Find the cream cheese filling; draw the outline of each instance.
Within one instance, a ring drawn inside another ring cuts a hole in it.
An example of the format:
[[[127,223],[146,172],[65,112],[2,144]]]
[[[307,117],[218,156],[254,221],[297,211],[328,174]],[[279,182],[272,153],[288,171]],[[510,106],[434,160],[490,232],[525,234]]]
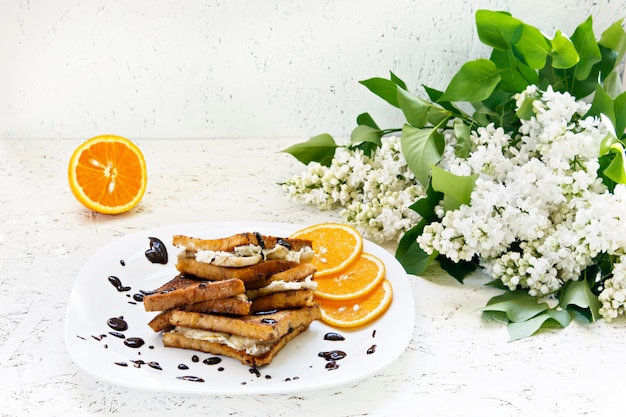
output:
[[[246,354],[257,356],[267,352],[277,343],[279,339],[268,341],[263,341],[246,337],[220,332],[177,326],[172,332],[178,333],[186,337],[194,339],[207,341],[226,345],[236,350],[245,350]]]
[[[314,252],[310,247],[306,246],[297,251],[293,251],[282,245],[277,244],[274,248],[264,249],[261,246],[249,244],[235,247],[232,252],[204,250],[199,250],[190,255],[195,256],[196,261],[220,266],[225,266],[238,267],[254,265],[264,260],[283,260],[300,263],[307,262],[312,259]]]
[[[249,290],[245,293],[250,301],[261,296],[284,291],[308,289],[314,291],[317,287],[317,282],[313,281],[313,275],[309,275],[302,281],[273,281],[265,287],[253,290]]]

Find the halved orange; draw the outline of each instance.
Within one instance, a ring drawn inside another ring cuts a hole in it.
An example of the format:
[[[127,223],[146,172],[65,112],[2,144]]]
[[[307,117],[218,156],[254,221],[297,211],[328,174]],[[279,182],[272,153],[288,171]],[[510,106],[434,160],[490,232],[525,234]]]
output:
[[[134,143],[124,137],[113,135],[102,135],[91,138],[80,145],[73,153],[70,159],[68,169],[68,179],[70,188],[75,197],[86,207],[97,212],[107,214],[116,214],[125,212],[135,207],[144,195],[147,184],[147,173],[145,160],[141,151]]]
[[[315,256],[311,262],[317,269],[315,276],[320,277],[327,276],[337,272],[345,268],[353,262],[361,255],[363,246],[363,239],[360,233],[354,228],[348,225],[339,223],[321,223],[307,227],[295,232],[289,237],[303,239],[307,239],[312,241],[312,246]]]
[[[316,301],[319,303],[321,311],[321,320],[334,327],[347,328],[362,326],[372,322],[381,316],[390,307],[393,297],[392,286],[388,280],[384,279],[374,290],[361,297],[348,300],[329,300],[316,297]]]
[[[314,295],[322,298],[334,300],[343,300],[355,298],[365,295],[376,287],[385,277],[385,266],[382,260],[375,256],[369,253],[363,252],[360,257],[347,267],[340,271],[320,278],[316,276],[317,288]]]

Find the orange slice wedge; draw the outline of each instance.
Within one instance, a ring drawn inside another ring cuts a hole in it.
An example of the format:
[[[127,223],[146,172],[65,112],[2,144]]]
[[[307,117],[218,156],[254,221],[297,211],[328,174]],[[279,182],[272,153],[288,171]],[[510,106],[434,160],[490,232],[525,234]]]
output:
[[[317,288],[314,294],[321,298],[333,300],[343,300],[357,298],[366,294],[371,291],[382,282],[385,277],[385,266],[382,260],[375,256],[369,253],[363,252],[359,258],[343,270],[320,278],[316,276]]]
[[[345,268],[353,262],[361,255],[363,246],[363,239],[360,233],[355,229],[349,225],[338,223],[321,223],[304,228],[294,233],[289,237],[303,239],[307,239],[312,241],[312,246],[315,256],[311,262],[317,269],[315,276],[319,278],[338,272]]]
[[[321,320],[332,326],[340,328],[351,328],[365,325],[372,322],[381,316],[390,307],[393,297],[392,286],[388,280],[384,279],[374,290],[361,297],[348,300],[329,300],[315,297],[321,308]]]

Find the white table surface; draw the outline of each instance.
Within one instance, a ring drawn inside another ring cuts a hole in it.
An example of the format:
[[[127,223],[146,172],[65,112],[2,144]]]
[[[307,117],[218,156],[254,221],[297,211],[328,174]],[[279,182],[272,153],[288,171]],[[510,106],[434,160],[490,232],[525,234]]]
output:
[[[145,154],[149,172],[148,190],[139,206],[128,214],[109,216],[90,213],[75,200],[67,186],[66,171],[69,157],[79,141],[39,140],[0,140],[0,415],[19,416],[77,415],[180,416],[202,415],[259,416],[591,416],[621,415],[626,408],[626,330],[625,321],[587,325],[575,322],[564,330],[554,329],[521,341],[509,342],[505,326],[484,319],[478,310],[495,293],[476,278],[462,285],[434,270],[422,277],[409,277],[416,305],[414,336],[405,353],[381,373],[349,385],[294,394],[230,396],[222,395],[186,396],[133,390],[96,380],[74,364],[65,349],[63,327],[70,292],[82,263],[102,245],[136,230],[177,223],[244,220],[306,224],[340,220],[337,214],[299,206],[286,199],[277,183],[300,171],[302,166],[281,150],[297,141],[284,139],[208,140],[154,140],[137,142]]]

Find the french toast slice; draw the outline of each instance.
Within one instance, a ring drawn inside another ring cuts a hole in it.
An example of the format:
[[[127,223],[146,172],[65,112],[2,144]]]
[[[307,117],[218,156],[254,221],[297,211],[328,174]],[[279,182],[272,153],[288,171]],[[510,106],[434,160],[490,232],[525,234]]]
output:
[[[179,327],[225,333],[240,336],[259,341],[267,341],[279,339],[298,327],[309,324],[322,316],[318,306],[279,311],[270,314],[241,316],[239,317],[181,311],[177,310],[172,313],[170,324]]]
[[[311,247],[311,240],[284,238],[280,237],[263,235],[256,233],[245,232],[227,237],[216,239],[204,239],[182,235],[173,235],[173,245],[183,247],[187,250],[194,251],[203,250],[229,252],[240,246],[250,245],[259,246],[265,249],[271,249],[278,245],[284,246],[292,250],[297,251],[305,247]]]
[[[251,313],[268,312],[266,311],[283,310],[304,307],[314,307],[316,304],[312,290],[302,289],[304,290],[292,290],[276,292],[258,297],[251,301],[250,309]]]
[[[270,275],[254,281],[249,281],[245,283],[246,293],[249,299],[251,299],[270,292],[280,291],[282,285],[282,290],[291,289],[299,289],[296,283],[300,282],[311,281],[316,269],[312,264],[297,264],[296,266]],[[283,288],[285,287],[293,287],[291,288]]]
[[[177,270],[183,273],[193,275],[207,280],[216,281],[231,279],[239,279],[249,288],[267,285],[269,278],[276,273],[284,271],[299,265],[297,262],[282,260],[271,260],[263,261],[254,265],[246,266],[237,268],[215,265],[198,261],[192,257],[184,256],[182,254],[178,256],[176,266]]]
[[[185,305],[161,312],[154,317],[148,324],[154,332],[158,332],[170,330],[174,327],[170,322],[171,317],[174,310],[190,311],[202,313],[215,313],[233,315],[250,315],[252,303],[244,297],[238,295],[221,299],[207,300]]]
[[[181,273],[174,278],[157,289],[153,292],[144,296],[143,301],[145,311],[164,311],[177,307],[203,301],[214,299],[222,299],[244,293],[245,289],[243,281],[236,279],[227,279],[219,281],[213,281],[197,279],[186,274]]]
[[[292,239],[246,232],[218,239],[204,239],[182,235],[174,235],[172,241],[175,246],[183,249],[178,258],[192,258],[199,262],[218,266],[239,268],[257,264],[269,260],[284,260],[298,262],[308,262],[313,258],[314,254],[311,241],[302,239]]]
[[[182,334],[175,331],[169,332],[163,334],[163,342],[165,346],[196,350],[210,354],[227,356],[239,360],[242,364],[257,367],[264,366],[270,364],[279,351],[290,341],[307,329],[310,325],[306,324],[294,328],[288,333],[278,339],[275,339],[265,344],[266,347],[262,353],[252,353],[244,349],[236,349],[226,344],[194,338],[187,337]]]

